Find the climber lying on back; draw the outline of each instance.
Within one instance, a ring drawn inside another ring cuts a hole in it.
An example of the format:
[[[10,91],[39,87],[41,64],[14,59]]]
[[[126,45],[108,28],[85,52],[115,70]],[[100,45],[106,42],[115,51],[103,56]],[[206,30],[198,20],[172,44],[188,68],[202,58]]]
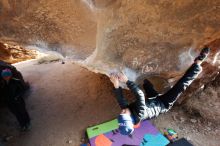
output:
[[[149,81],[145,79],[144,82],[143,87],[146,93],[147,97],[152,97],[146,100],[143,92],[136,84],[131,81],[129,81],[126,75],[122,73],[114,74],[110,74],[110,79],[113,84],[115,88],[114,93],[115,91],[117,101],[122,110],[119,116],[118,115],[119,129],[120,133],[124,135],[131,135],[134,130],[134,125],[139,124],[142,120],[149,119],[156,117],[160,114],[168,111],[173,105],[178,98],[186,89],[198,76],[202,70],[201,64],[207,57],[210,51],[208,47],[203,48],[198,57],[195,58],[194,62],[191,66],[185,73],[179,81],[168,91],[164,95],[159,95],[157,91],[155,90],[153,86]],[[136,101],[130,104],[128,104],[127,100],[124,98],[121,87],[119,87],[119,82],[126,83],[127,86],[136,97]]]

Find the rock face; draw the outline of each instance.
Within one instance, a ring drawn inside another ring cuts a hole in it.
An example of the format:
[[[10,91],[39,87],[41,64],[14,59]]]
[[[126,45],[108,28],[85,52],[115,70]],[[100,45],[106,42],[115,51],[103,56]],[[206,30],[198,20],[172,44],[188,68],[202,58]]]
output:
[[[96,53],[91,57],[92,59],[88,61],[90,65],[97,69],[102,70],[104,65],[108,64],[107,68],[123,67],[127,67],[134,70],[140,74],[167,74],[183,72],[192,62],[196,49],[219,37],[219,29],[220,23],[216,22],[220,16],[218,15],[220,11],[219,7],[220,3],[215,2],[201,1],[202,2],[194,1],[159,1],[159,2],[139,0],[137,1],[124,0],[122,1],[112,2],[108,7],[102,8],[98,14],[97,45]]]
[[[0,42],[0,60],[2,60],[6,62],[11,64],[12,63],[20,62],[23,61],[31,59],[34,59],[37,55],[36,51],[32,50],[27,50],[19,46],[15,45],[4,44]]]
[[[39,0],[34,1],[28,0],[19,0],[17,1],[3,0],[0,3],[0,30],[0,39],[6,41],[11,41],[26,45],[35,44],[39,46],[46,44],[49,49],[60,52],[64,55],[80,60],[81,64],[95,72],[103,73],[108,75],[111,71],[123,70],[131,80],[139,80],[144,77],[156,77],[155,82],[159,82],[160,79],[166,80],[167,85],[172,85],[184,72],[191,63],[201,47],[208,44],[212,49],[208,61],[204,65],[204,71],[201,76],[201,79],[197,81],[187,93],[188,95],[211,80],[218,74],[219,58],[218,59],[220,44],[220,0],[214,0],[211,1],[207,0],[200,1],[196,0],[175,0],[171,1],[167,0],[159,0],[156,2],[153,0],[95,0],[62,0],[64,1],[56,0],[51,1]]]
[[[167,79],[177,75],[182,74],[192,61],[197,51],[197,49],[210,42],[219,38],[220,30],[220,22],[218,21],[220,17],[220,1],[198,1],[194,0],[186,1],[182,0],[174,1],[161,0],[157,2],[150,0],[123,0],[119,1],[113,0],[72,0],[74,1],[65,0],[61,2],[57,0],[49,1],[38,0],[34,2],[27,0],[22,0],[14,2],[7,0],[2,0],[0,4],[1,11],[0,16],[1,21],[0,26],[1,30],[0,35],[1,39],[8,41],[14,41],[21,44],[37,44],[46,43],[50,49],[60,52],[68,56],[75,56],[75,58],[83,60],[87,58],[84,65],[95,71],[107,74],[113,69],[130,69],[128,74],[130,78],[134,80],[138,77],[144,75],[158,75],[163,76]],[[131,70],[135,72],[130,75]]]
[[[193,98],[190,98],[187,102],[186,106],[190,112],[197,114],[198,114],[204,118],[217,124],[220,125],[220,114],[219,116],[220,111],[219,106],[220,108],[220,97],[219,99],[220,91],[220,75],[218,75],[215,80],[206,85],[204,90],[202,93],[198,94],[198,93],[193,95]]]
[[[48,45],[48,48],[62,52],[65,55],[75,55],[80,58],[85,58],[92,53],[95,48],[96,38],[96,20],[95,16],[90,9],[85,3],[78,0],[63,0],[62,2],[58,0],[49,1],[41,0],[31,1],[33,0],[18,0],[14,1],[8,0],[1,0],[0,3],[0,36],[1,40],[8,42],[9,41],[17,42],[17,43],[25,45],[30,45],[35,44],[40,47]]]

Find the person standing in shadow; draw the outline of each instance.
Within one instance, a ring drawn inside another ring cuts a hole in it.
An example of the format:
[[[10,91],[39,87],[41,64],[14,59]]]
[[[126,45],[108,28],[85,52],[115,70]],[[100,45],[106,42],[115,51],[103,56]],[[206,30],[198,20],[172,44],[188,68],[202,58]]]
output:
[[[3,70],[2,69],[1,76],[3,80],[2,94],[3,100],[6,104],[8,108],[15,116],[20,125],[21,131],[26,131],[30,130],[30,118],[28,113],[26,109],[25,102],[22,96],[23,96],[25,92],[25,88],[20,80],[12,77],[12,71],[9,69],[7,68]]]

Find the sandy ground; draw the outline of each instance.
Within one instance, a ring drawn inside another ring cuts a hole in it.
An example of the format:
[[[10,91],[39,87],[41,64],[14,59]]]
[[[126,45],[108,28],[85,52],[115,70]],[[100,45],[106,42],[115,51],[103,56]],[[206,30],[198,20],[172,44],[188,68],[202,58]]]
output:
[[[84,141],[85,135],[85,129],[89,126],[97,124],[115,118],[120,111],[112,92],[113,87],[108,78],[102,75],[93,73],[71,62],[67,62],[63,64],[56,62],[48,64],[38,64],[34,61],[32,61],[16,65],[16,66],[23,74],[25,79],[29,81],[31,85],[31,89],[29,94],[26,99],[27,108],[30,114],[32,121],[32,130],[26,133],[21,133],[17,130],[18,125],[14,117],[5,108],[1,108],[0,113],[0,137],[6,136],[13,136],[8,142],[4,143],[7,146],[79,146]],[[176,130],[180,137],[185,137],[191,141],[197,146],[218,146],[220,143],[220,129],[209,123],[204,122],[203,120],[196,117],[191,117],[187,115],[181,107],[175,107],[169,112],[151,121],[161,129],[170,127]]]

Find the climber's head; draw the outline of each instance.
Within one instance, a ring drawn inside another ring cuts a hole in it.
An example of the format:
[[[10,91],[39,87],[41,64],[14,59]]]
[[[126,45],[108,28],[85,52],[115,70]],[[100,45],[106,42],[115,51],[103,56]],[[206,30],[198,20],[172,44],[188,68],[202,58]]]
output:
[[[3,79],[7,81],[11,79],[12,75],[12,74],[11,70],[7,68],[7,69],[2,70],[1,75]]]
[[[129,109],[127,108],[125,109],[123,109],[121,113],[118,117],[119,128],[119,132],[123,135],[131,135],[133,133],[134,129],[134,121],[132,117]]]

